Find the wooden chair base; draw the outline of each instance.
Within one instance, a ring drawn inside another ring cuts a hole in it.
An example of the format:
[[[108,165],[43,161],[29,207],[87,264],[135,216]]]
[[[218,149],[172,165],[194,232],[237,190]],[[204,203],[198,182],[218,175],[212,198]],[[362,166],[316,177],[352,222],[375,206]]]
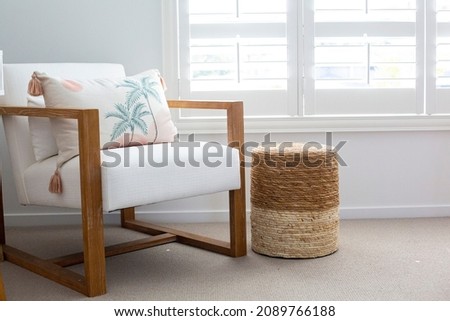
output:
[[[6,300],[6,296],[5,289],[1,272],[0,270],[0,301],[2,301]],[[0,245],[0,262],[4,260],[2,245]]]
[[[6,299],[6,295],[2,276],[0,271],[0,301],[5,301]]]
[[[136,220],[133,207],[121,211],[121,224],[123,228],[141,232],[149,235],[148,237],[105,247],[104,249],[105,257],[118,255],[169,243],[173,242],[177,242],[234,257],[242,256],[246,255],[246,247],[245,234],[240,236],[244,242],[236,242],[236,233],[233,228],[230,228],[230,242],[221,241],[191,233]],[[85,254],[81,252],[55,258],[43,259],[27,253],[16,248],[5,244],[3,247],[3,254],[5,260],[56,282],[83,294],[87,296],[97,296],[106,293],[106,286],[100,291],[93,291],[93,287],[85,276],[68,269],[69,266],[85,263]],[[97,266],[92,278],[102,277],[104,274],[105,266]],[[244,224],[244,229],[240,229],[239,233],[246,230]]]

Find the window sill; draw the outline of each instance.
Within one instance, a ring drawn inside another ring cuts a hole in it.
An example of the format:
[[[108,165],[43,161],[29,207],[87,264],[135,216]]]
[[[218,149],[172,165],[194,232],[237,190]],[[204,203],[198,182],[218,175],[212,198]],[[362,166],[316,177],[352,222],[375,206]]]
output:
[[[361,116],[318,116],[296,117],[245,117],[245,133],[288,133],[311,132],[375,132],[398,131],[445,131],[450,130],[450,115],[382,115],[370,116],[365,115]],[[184,118],[176,120],[176,125],[180,134],[188,134],[194,132],[200,134],[217,134],[226,132],[226,119],[221,117],[213,118],[208,117],[206,118],[193,117],[191,118]]]

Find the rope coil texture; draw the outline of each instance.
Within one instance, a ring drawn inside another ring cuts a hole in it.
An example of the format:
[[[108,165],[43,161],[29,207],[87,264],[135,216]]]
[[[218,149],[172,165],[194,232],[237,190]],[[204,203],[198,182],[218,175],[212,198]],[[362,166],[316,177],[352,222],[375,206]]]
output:
[[[338,163],[336,154],[332,149],[324,147],[319,148],[306,144],[297,144],[287,147],[282,146],[272,147],[259,147],[252,150],[251,187],[251,216],[252,248],[255,252],[273,257],[294,258],[314,258],[328,255],[335,252],[338,246],[339,222],[339,186]]]

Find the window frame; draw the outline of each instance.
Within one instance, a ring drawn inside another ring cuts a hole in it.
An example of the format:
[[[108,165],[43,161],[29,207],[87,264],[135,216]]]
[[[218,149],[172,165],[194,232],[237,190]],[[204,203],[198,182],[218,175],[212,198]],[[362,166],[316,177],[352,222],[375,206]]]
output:
[[[288,50],[288,61],[296,63],[292,73],[295,77],[288,84],[288,102],[290,114],[277,116],[245,116],[247,133],[257,133],[278,132],[282,133],[297,132],[311,132],[334,131],[344,132],[359,131],[391,131],[450,130],[450,114],[436,113],[436,89],[433,84],[434,75],[429,69],[434,64],[435,50],[425,54],[425,50],[430,44],[430,34],[438,28],[428,19],[426,20],[427,38],[421,33],[425,33],[425,13],[435,9],[435,0],[425,2],[417,1],[418,11],[420,6],[427,6],[422,9],[423,15],[417,15],[417,25],[421,24],[424,28],[417,28],[417,38],[428,39],[423,44],[417,43],[418,52],[422,51],[424,55],[417,55],[416,63],[429,71],[423,77],[423,90],[417,90],[416,104],[417,108],[416,113],[396,115],[388,114],[317,115],[306,112],[304,95],[308,93],[308,82],[297,76],[303,73],[303,65],[296,61],[308,59],[308,54],[304,49],[305,41],[297,41],[301,36],[297,33],[304,22],[296,18],[304,15],[304,8],[299,0],[288,1],[288,27],[287,32],[288,44],[294,43],[298,50]],[[163,22],[163,74],[168,86],[167,97],[174,99],[181,98],[180,83],[182,78],[180,74],[180,49],[178,23],[179,13],[178,0],[166,0],[162,2]],[[193,126],[199,129],[198,133],[220,133],[224,132],[225,117],[221,115],[215,116],[203,116],[198,114],[184,115],[176,112],[172,115],[181,133],[188,133]],[[304,34],[310,32],[309,28],[314,25],[309,21],[305,20],[305,27]],[[422,112],[420,101],[427,105],[427,114]],[[218,99],[236,99],[231,96],[223,98],[218,95]],[[188,97],[184,96],[183,99],[198,99],[195,97]],[[418,75],[422,72],[418,67]]]

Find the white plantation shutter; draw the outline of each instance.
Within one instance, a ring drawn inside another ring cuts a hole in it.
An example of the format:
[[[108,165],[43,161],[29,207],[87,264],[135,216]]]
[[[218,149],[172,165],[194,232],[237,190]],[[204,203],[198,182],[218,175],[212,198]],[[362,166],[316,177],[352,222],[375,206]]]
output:
[[[318,0],[304,2],[310,6],[305,9],[305,100],[305,114],[310,115],[382,114],[413,114],[422,108],[421,100],[416,96],[421,93],[415,89],[423,86],[423,74],[418,63],[422,54],[423,45],[419,37],[422,33],[416,22],[418,14],[415,0]]]
[[[292,121],[289,126],[302,125],[301,121],[311,118],[333,120],[338,116],[347,120],[348,116],[375,117],[392,116],[424,118],[428,115],[450,114],[450,0],[221,0],[177,0],[178,8],[179,97],[189,99],[239,99],[245,102],[245,114],[249,120],[270,119],[278,124],[286,118]],[[179,117],[192,119],[211,118],[213,114],[183,110]]]
[[[435,113],[450,113],[450,0],[436,0],[435,6],[436,10],[436,14],[432,17],[436,19],[432,23],[436,25],[430,30],[435,31],[435,35],[430,34],[430,40],[434,35],[436,46],[431,42],[430,47],[435,47],[436,60],[436,66],[432,65],[433,61],[431,60],[430,68],[435,67],[435,73],[431,75],[430,80],[429,93],[431,96],[435,95],[435,101],[431,101],[435,104]]]
[[[295,66],[289,70],[288,58],[287,9],[286,0],[190,0],[188,1],[179,1],[180,21],[180,55],[181,59],[180,90],[180,97],[195,99],[243,99],[246,106],[246,115],[270,115],[275,116],[297,114],[296,94],[290,102],[287,89],[291,85],[292,93],[296,93],[296,83],[290,84],[289,78],[296,80],[296,62],[291,59],[290,64]],[[186,115],[193,115],[191,111],[185,111]]]

